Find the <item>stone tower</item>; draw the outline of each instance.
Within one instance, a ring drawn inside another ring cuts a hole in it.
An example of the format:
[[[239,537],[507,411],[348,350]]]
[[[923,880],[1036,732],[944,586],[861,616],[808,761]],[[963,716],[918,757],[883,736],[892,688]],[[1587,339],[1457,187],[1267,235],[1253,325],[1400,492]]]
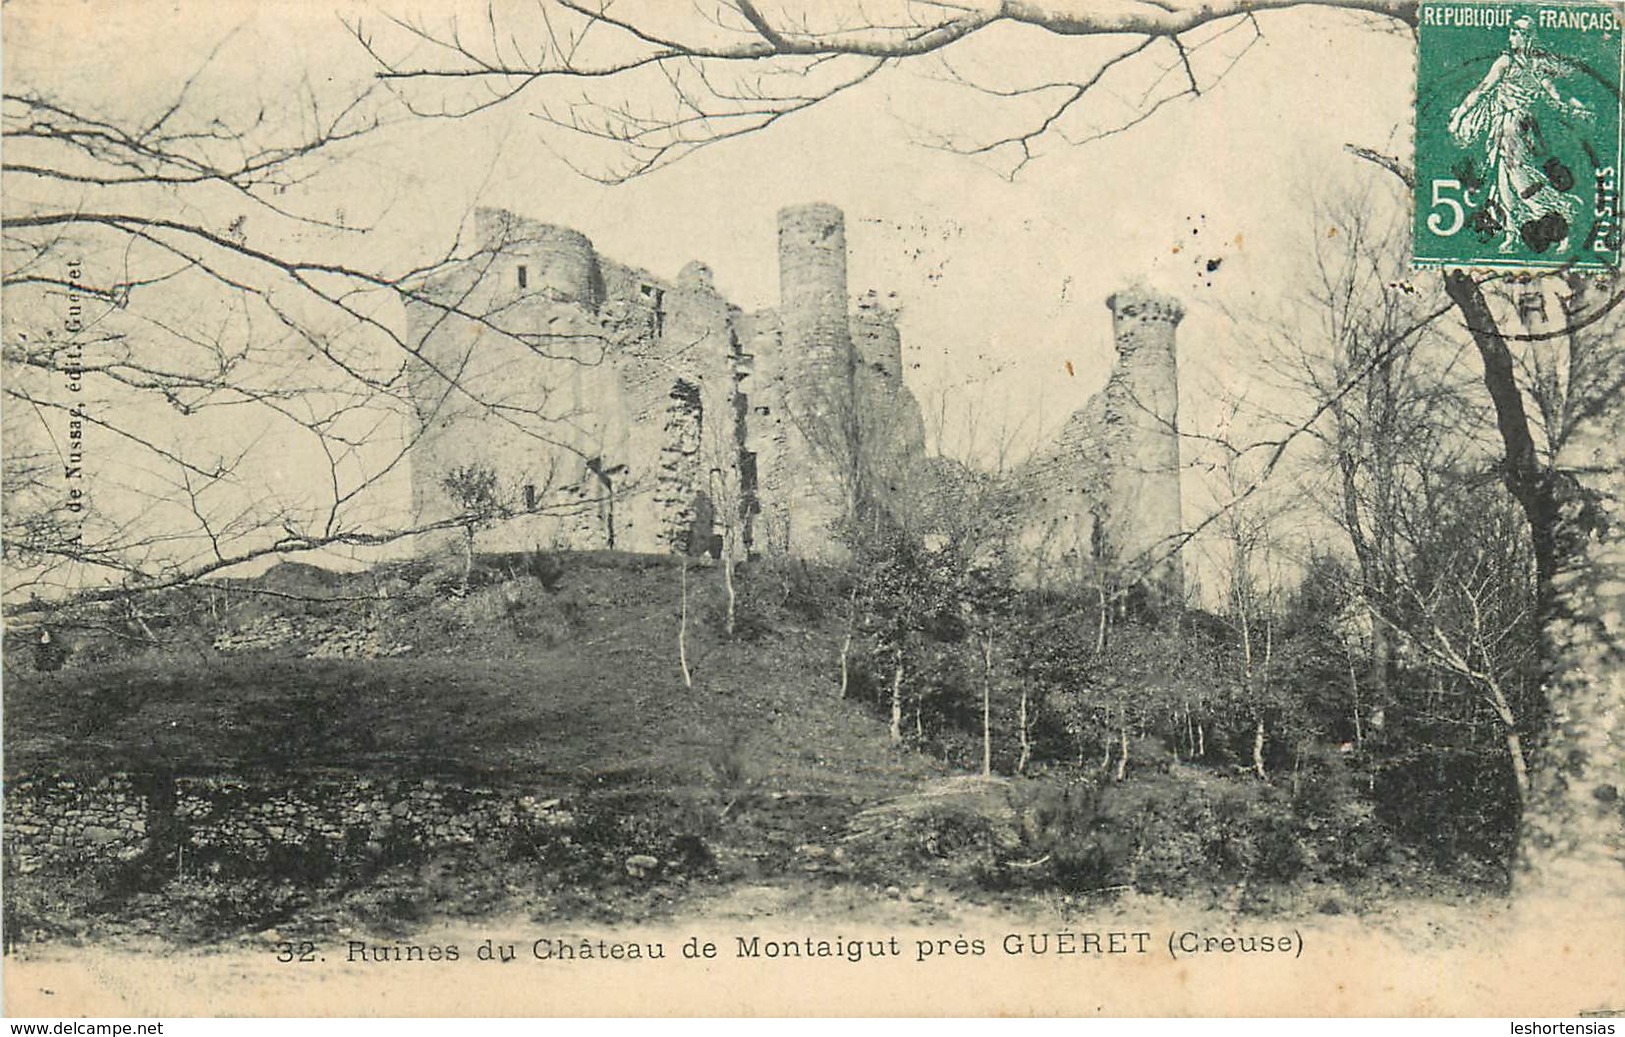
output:
[[[596,311],[603,301],[604,285],[598,257],[592,241],[584,234],[571,228],[541,223],[519,217],[503,210],[483,208],[477,212],[477,226],[482,243],[505,262],[513,264],[517,289],[521,293],[555,302],[571,302],[589,311]]]
[[[1181,452],[1178,425],[1178,391],[1175,330],[1185,312],[1177,300],[1137,287],[1117,292],[1106,300],[1113,315],[1114,340],[1119,357],[1105,391],[1105,441],[1107,497],[1103,533],[1108,550],[1129,578],[1143,580],[1162,598],[1177,600],[1183,595],[1182,546]]]
[[[858,432],[854,393],[855,354],[848,307],[845,228],[842,210],[826,203],[787,207],[779,213],[780,291],[778,365],[785,418],[785,448],[779,482],[789,526],[782,534],[789,551],[808,558],[840,553],[835,541],[841,521],[850,514],[854,488],[851,477]]]
[[[782,349],[797,360],[810,376],[816,371],[836,379],[844,377],[853,360],[848,317],[845,227],[842,210],[832,205],[817,203],[785,208],[779,214],[780,308]]]

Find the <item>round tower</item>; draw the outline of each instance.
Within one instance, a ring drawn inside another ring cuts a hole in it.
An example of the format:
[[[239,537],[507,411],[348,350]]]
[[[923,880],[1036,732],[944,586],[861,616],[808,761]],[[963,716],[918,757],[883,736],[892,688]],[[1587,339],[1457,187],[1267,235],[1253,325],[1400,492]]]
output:
[[[816,203],[785,208],[779,214],[780,302],[781,338],[785,364],[800,367],[810,375],[817,370],[830,377],[843,375],[851,362],[852,349],[848,321],[846,247],[843,212],[831,204]]]
[[[1105,536],[1115,559],[1132,578],[1144,579],[1166,597],[1177,598],[1183,594],[1182,565],[1177,551],[1182,545],[1181,451],[1179,434],[1176,329],[1185,312],[1178,300],[1138,287],[1117,292],[1106,299],[1113,316],[1114,339],[1119,358],[1105,392],[1108,462]]]
[[[603,302],[604,284],[595,247],[587,236],[571,228],[533,221],[502,210],[482,209],[478,214],[478,227],[484,247],[498,256],[503,268],[501,280],[522,292],[574,303],[595,311]]]
[[[860,504],[855,497],[860,481],[855,471],[859,414],[854,398],[855,356],[848,310],[844,218],[840,209],[826,203],[783,208],[779,215],[780,299],[777,355],[772,362],[784,417],[784,447],[767,489],[777,491],[785,506],[782,541],[791,553],[803,557],[839,557],[839,535],[844,522],[856,516]]]

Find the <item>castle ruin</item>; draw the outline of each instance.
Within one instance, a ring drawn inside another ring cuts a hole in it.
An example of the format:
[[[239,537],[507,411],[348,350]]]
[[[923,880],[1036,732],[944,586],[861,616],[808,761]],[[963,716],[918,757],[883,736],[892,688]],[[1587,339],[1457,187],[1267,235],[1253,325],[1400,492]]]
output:
[[[1185,312],[1178,301],[1137,286],[1109,296],[1117,358],[1105,387],[1067,420],[1055,442],[1018,469],[1013,479],[1016,543],[1024,568],[1039,579],[1080,577],[1090,567],[1112,569],[1130,581],[1147,585],[1164,601],[1183,598],[1183,570],[1178,553],[1183,541],[1176,329]]]
[[[411,384],[419,421],[410,459],[416,521],[451,524],[469,508],[447,484],[454,473],[476,467],[497,476],[495,520],[477,533],[481,550],[564,549],[839,559],[862,501],[886,508],[932,490],[920,407],[905,383],[896,315],[872,293],[851,304],[844,217],[835,206],[811,203],[779,213],[779,307],[750,313],[721,297],[706,266],[690,262],[672,282],[604,258],[580,232],[489,209],[476,213],[477,252],[431,277],[408,313],[420,349]],[[1109,299],[1119,357],[1106,387],[1068,421],[1055,444],[1026,463],[1007,484],[1009,536],[1021,569],[1042,578],[1106,557],[1139,562],[1137,576],[1169,594],[1179,594],[1180,474],[1174,330],[1183,312],[1174,300],[1134,288]]]

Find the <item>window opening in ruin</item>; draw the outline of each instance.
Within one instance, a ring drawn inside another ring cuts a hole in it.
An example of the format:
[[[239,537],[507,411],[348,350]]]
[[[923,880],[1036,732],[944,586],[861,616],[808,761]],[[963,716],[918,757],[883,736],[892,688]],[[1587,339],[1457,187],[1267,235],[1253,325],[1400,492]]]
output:
[[[691,505],[692,516],[687,533],[685,551],[691,558],[709,555],[717,559],[721,559],[723,535],[715,530],[715,507],[709,495],[702,491],[695,494]]]
[[[702,398],[699,386],[684,379],[677,379],[670,394],[670,398],[680,403],[685,409],[697,414],[702,411]]]
[[[1090,551],[1092,559],[1097,563],[1105,561],[1108,549],[1105,527],[1102,515],[1098,513],[1091,513]]]
[[[522,487],[524,506],[526,511],[535,511],[537,503],[536,488],[534,484],[527,484]]]
[[[526,265],[520,264],[517,268],[517,272],[518,288],[523,289],[528,288],[528,269]]]
[[[755,413],[760,416],[768,416],[770,413],[770,408],[767,406],[759,406],[755,408]]]

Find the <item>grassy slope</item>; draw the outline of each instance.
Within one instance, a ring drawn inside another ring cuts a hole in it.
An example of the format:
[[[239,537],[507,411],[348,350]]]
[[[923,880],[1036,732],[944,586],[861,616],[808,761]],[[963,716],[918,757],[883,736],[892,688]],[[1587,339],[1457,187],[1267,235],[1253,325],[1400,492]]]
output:
[[[839,621],[807,622],[776,616],[772,632],[751,644],[726,640],[716,628],[715,613],[722,594],[720,571],[690,571],[692,689],[684,688],[676,656],[678,572],[666,565],[578,557],[551,592],[532,579],[488,587],[458,602],[424,583],[397,594],[387,606],[357,605],[348,622],[372,622],[391,643],[414,645],[410,654],[372,660],[304,659],[294,650],[222,653],[203,650],[81,665],[43,676],[12,664],[6,679],[6,770],[13,778],[31,773],[165,767],[193,773],[326,770],[518,773],[597,781],[742,782],[770,787],[883,792],[934,771],[934,764],[886,746],[883,725],[852,704],[840,702],[834,677]],[[258,599],[252,614],[311,612],[313,606]]]

